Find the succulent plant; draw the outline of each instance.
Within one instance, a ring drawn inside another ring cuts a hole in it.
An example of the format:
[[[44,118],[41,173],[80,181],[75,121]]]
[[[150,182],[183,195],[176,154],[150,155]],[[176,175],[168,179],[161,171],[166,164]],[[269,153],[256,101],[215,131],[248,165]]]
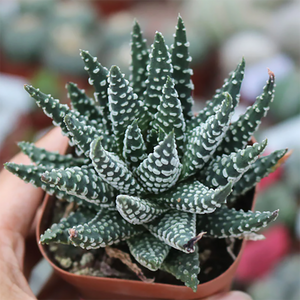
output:
[[[6,163],[5,167],[14,174],[60,199],[76,203],[75,210],[45,231],[40,238],[41,243],[58,243],[69,244],[86,249],[96,249],[125,241],[133,257],[143,266],[153,271],[159,269],[167,271],[196,291],[200,269],[197,242],[204,236],[218,238],[234,237],[241,238],[254,238],[256,232],[277,217],[278,212],[258,212],[235,210],[234,204],[243,201],[243,195],[253,188],[261,178],[268,175],[287,150],[281,150],[264,157],[259,157],[266,147],[267,142],[248,144],[268,109],[274,95],[274,74],[269,71],[269,78],[263,91],[256,101],[237,121],[230,123],[231,117],[239,101],[239,91],[243,79],[245,64],[243,59],[215,95],[197,115],[192,114],[193,106],[189,46],[183,21],[179,16],[173,45],[168,48],[161,33],[157,32],[149,52],[138,23],[134,22],[131,45],[132,56],[130,81],[126,80],[117,66],[112,66],[109,70],[103,66],[87,50],[80,53],[89,76],[89,83],[95,87],[94,99],[89,97],[74,83],[67,83],[68,94],[72,104],[71,108],[30,85],[25,86],[26,91],[35,99],[37,103],[70,140],[70,145],[75,149],[72,154],[62,155],[37,148],[31,143],[23,142],[19,144],[23,152],[29,156],[34,164],[28,166]]]

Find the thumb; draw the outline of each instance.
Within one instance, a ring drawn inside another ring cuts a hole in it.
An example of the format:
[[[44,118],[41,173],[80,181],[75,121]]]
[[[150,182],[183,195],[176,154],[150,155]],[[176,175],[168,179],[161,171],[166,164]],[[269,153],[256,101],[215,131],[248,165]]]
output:
[[[0,206],[1,208],[0,213],[1,227],[19,233],[25,237],[29,229],[41,200],[43,193],[42,189],[37,189],[31,183],[26,183],[5,169],[0,172]],[[39,147],[42,147],[50,151],[59,151],[61,154],[66,148],[68,139],[61,134],[61,131],[58,127],[53,129],[35,144]],[[19,153],[10,161],[19,164],[30,164],[30,160],[24,153]]]
[[[206,300],[252,300],[252,299],[249,295],[239,291],[234,291],[224,294],[223,293],[221,294],[215,295],[205,299]]]

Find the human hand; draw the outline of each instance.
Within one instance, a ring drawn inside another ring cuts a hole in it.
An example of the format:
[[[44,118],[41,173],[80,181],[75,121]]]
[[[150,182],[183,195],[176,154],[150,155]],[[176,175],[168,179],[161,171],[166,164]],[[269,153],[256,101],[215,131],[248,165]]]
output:
[[[218,294],[211,297],[204,299],[207,300],[252,300],[252,299],[249,295],[242,292],[236,291],[232,291],[225,294]]]
[[[44,192],[23,181],[6,170],[0,171],[0,299],[13,300],[17,299],[28,300],[36,299],[31,290],[24,275],[25,239],[35,232],[33,224]],[[55,128],[35,144],[39,147],[42,147],[50,151],[59,151],[61,154],[65,147],[67,138],[62,136],[60,128]],[[11,161],[17,163],[30,164],[30,159],[25,155],[19,152]]]

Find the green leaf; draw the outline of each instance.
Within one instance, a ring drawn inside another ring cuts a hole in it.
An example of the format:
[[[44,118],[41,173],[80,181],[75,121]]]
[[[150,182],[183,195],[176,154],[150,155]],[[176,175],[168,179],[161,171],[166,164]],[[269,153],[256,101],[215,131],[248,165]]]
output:
[[[225,203],[227,197],[232,190],[232,183],[228,183],[225,187],[221,187],[214,190],[207,187],[198,181],[194,180],[186,182],[182,182],[178,184],[170,190],[159,195],[155,200],[158,204],[175,209],[191,213],[204,214],[213,212],[216,208],[221,206],[222,203]]]
[[[90,222],[76,226],[72,227],[69,231],[69,238],[71,242],[74,246],[79,246],[84,249],[96,249],[101,247],[105,247],[113,244],[118,243],[143,232],[144,228],[139,225],[133,225],[125,221],[120,215],[117,211],[113,211],[101,210],[97,214]]]
[[[23,153],[27,155],[34,163],[41,165],[45,165],[49,168],[56,168],[65,167],[80,166],[87,163],[87,158],[77,158],[70,154],[62,155],[57,152],[52,152],[48,151],[43,148],[38,148],[32,143],[27,142],[23,141],[18,143],[18,145],[21,149]]]
[[[148,156],[139,166],[136,171],[136,176],[145,189],[150,193],[157,194],[167,190],[175,184],[180,174],[182,165],[180,163],[176,148],[175,140],[173,131],[162,142],[154,148],[154,152],[148,155]]]
[[[95,90],[94,95],[96,100],[99,104],[100,113],[103,117],[102,121],[106,129],[111,133],[111,122],[109,112],[108,99],[108,95],[107,91],[108,87],[108,83],[107,78],[108,72],[107,68],[103,67],[97,60],[97,57],[93,57],[88,51],[81,50],[80,54],[83,60],[85,65],[85,69],[89,75],[89,83],[93,86]]]
[[[245,113],[239,117],[239,119],[230,125],[222,142],[218,148],[215,154],[221,155],[222,153],[229,154],[245,147],[250,140],[253,134],[258,128],[261,122],[260,120],[265,117],[269,108],[270,103],[273,101],[275,89],[274,76],[273,72],[269,72],[269,79],[266,85],[262,94],[258,97],[253,105],[249,107]]]
[[[42,108],[45,114],[52,119],[53,119],[53,124],[56,126],[60,126],[62,130],[62,131],[65,135],[69,136],[69,132],[64,122],[64,118],[67,114],[71,114],[74,117],[80,117],[80,113],[73,111],[72,112],[66,104],[61,104],[58,99],[54,99],[49,93],[49,95],[43,94],[45,93],[40,92],[40,90],[33,87],[29,85],[24,85],[25,89],[30,95],[32,97],[36,100],[37,105]]]
[[[131,196],[125,195],[118,195],[116,199],[116,205],[117,209],[122,216],[125,220],[132,224],[141,224],[149,222],[153,220],[161,214],[167,211],[168,209],[148,199],[142,199],[138,197]]]
[[[128,239],[127,242],[130,252],[139,263],[143,266],[147,268],[152,271],[158,270],[169,252],[170,248],[168,245],[156,238],[150,233],[143,233],[142,238],[138,236]]]
[[[145,125],[144,123],[146,112],[146,108],[141,101],[138,100],[138,96],[133,93],[132,87],[129,86],[129,82],[125,79],[118,66],[112,66],[109,73],[109,87],[108,91],[109,97],[109,102],[113,131],[116,137],[116,142],[121,152],[122,149],[125,132],[128,126],[136,119],[140,127]]]
[[[55,223],[40,236],[40,243],[45,244],[53,243],[70,244],[69,236],[69,232],[68,230],[74,226],[85,223],[92,219],[95,215],[95,213],[85,208],[84,210],[82,207],[75,212],[71,212],[68,217],[62,219],[57,223]]]
[[[60,191],[57,187],[52,184],[47,184],[41,180],[41,175],[46,171],[52,170],[44,166],[27,165],[11,163],[10,162],[3,165],[6,169],[17,176],[24,181],[31,184],[36,187],[41,188],[50,195],[55,195],[58,199],[62,199],[70,202],[74,202],[80,205],[84,205],[84,201],[76,196],[70,195],[64,192]],[[93,204],[88,204],[88,207],[94,208]]]
[[[165,43],[162,33],[156,32],[155,38],[150,55],[149,75],[146,81],[146,90],[144,96],[144,100],[150,114],[152,116],[156,113],[158,104],[160,103],[160,97],[162,94],[162,89],[167,79],[167,76],[170,76],[173,70],[171,63],[171,58],[169,53],[168,48]]]
[[[102,123],[103,117],[100,110],[98,105],[96,105],[95,100],[87,96],[84,89],[79,89],[76,83],[69,82],[66,86],[68,90],[68,97],[69,97],[71,101],[72,109],[77,111],[78,112],[82,115],[86,117],[90,120],[94,120],[98,122],[98,123]]]
[[[187,245],[189,241],[193,239],[196,235],[196,215],[180,211],[173,210],[169,210],[161,216],[148,223],[143,224],[153,235],[170,246],[181,251],[188,253],[195,251],[193,248],[188,248]]]
[[[158,131],[161,129],[165,134],[168,134],[174,130],[176,143],[178,150],[180,156],[182,156],[184,144],[185,144],[185,122],[181,106],[180,100],[178,99],[178,95],[175,89],[171,78],[168,75],[166,83],[163,87],[162,96],[159,104],[157,108],[157,112],[154,116],[152,123],[153,128]]]
[[[80,150],[80,153],[82,153],[87,157],[89,158],[90,150],[90,145],[92,141],[96,138],[100,136],[103,137],[103,133],[93,126],[86,125],[85,123],[81,122],[75,117],[73,117],[73,116],[69,114],[65,116],[64,121],[69,132],[73,144],[77,146]],[[109,139],[104,139],[109,142]]]
[[[277,168],[275,167],[279,161],[286,153],[288,149],[279,150],[275,151],[269,155],[265,156],[259,157],[242,176],[239,181],[235,183],[233,187],[233,191],[228,200],[228,202],[232,202],[239,196],[243,195],[251,189],[263,178],[267,176]]]
[[[138,195],[144,193],[144,190],[136,180],[133,175],[131,171],[127,168],[126,164],[115,154],[107,151],[102,147],[101,142],[101,137],[92,141],[90,155],[94,167],[99,176],[106,182],[124,194],[134,195]]]
[[[208,101],[205,107],[194,117],[192,117],[191,121],[187,123],[188,130],[191,130],[207,120],[210,116],[215,114],[215,109],[222,103],[223,99],[223,92],[227,92],[231,95],[233,103],[233,108],[235,108],[239,102],[240,94],[240,89],[241,85],[244,75],[245,65],[245,61],[243,57],[242,60],[234,71],[230,73],[230,78],[226,79],[221,89],[217,90],[212,100]]]
[[[189,67],[192,60],[192,58],[189,54],[189,43],[186,37],[186,30],[182,19],[179,15],[178,22],[176,28],[176,32],[174,36],[174,42],[172,46],[171,45],[172,53],[171,57],[173,68],[173,74],[172,76],[175,82],[175,89],[177,90],[182,107],[183,114],[185,119],[188,120],[193,116],[192,110],[193,102],[192,93],[194,86],[191,80],[191,75],[193,75],[193,70]]]
[[[206,122],[194,128],[188,137],[188,139],[183,160],[183,171],[181,175],[181,180],[195,174],[199,170],[211,159],[212,155],[215,151],[220,143],[228,128],[230,120],[230,116],[232,112],[232,100],[231,96],[227,93],[223,94],[224,99],[215,114],[209,117]]]
[[[132,124],[127,127],[125,134],[123,145],[123,156],[127,165],[131,170],[135,171],[136,169],[140,164],[147,156],[147,150],[143,137],[142,133],[139,127],[138,126],[136,119]]]
[[[146,88],[145,82],[147,78],[147,66],[149,62],[149,52],[147,48],[147,44],[145,39],[143,39],[142,32],[139,25],[137,21],[135,20],[131,36],[131,62],[130,69],[131,73],[130,78],[130,83],[133,89],[133,92],[138,95],[138,99],[143,100],[143,94]]]
[[[224,154],[221,156],[217,156],[216,159],[212,160],[206,168],[201,172],[199,177],[201,182],[207,186],[212,188],[225,186],[229,182],[236,183],[241,177],[259,157],[257,156],[263,152],[267,144],[267,140],[265,140],[261,143],[256,143],[252,146],[248,146],[244,149],[238,151],[229,155]]]
[[[186,286],[192,288],[195,293],[197,290],[197,285],[199,284],[198,275],[200,272],[200,266],[199,268],[200,263],[199,259],[198,246],[196,245],[194,253],[187,254],[180,251],[174,250],[176,249],[171,249],[168,255],[163,263],[161,267],[162,270],[170,273],[178,279],[184,282]]]
[[[57,169],[43,173],[41,178],[43,182],[56,185],[60,190],[67,193],[75,196],[84,200],[85,202],[93,204],[93,206],[98,207],[115,207],[115,200],[114,202],[115,195],[115,191],[112,186],[103,181],[96,173],[94,169],[90,167],[73,167],[71,168],[61,169]]]
[[[245,212],[242,210],[229,209],[225,204],[222,207],[215,210],[212,214],[198,215],[197,218],[197,230],[207,232],[208,236],[219,238],[233,237],[240,238],[251,236],[251,233],[255,233],[268,224],[276,219],[278,215],[278,210],[271,212],[255,212],[249,211]]]

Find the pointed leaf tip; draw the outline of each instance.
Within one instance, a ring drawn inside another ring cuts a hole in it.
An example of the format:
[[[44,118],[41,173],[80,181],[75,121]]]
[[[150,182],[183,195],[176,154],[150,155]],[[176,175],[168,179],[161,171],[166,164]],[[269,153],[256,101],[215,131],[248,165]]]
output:
[[[272,168],[272,172],[273,172],[278,168],[290,157],[293,152],[293,150],[288,151],[288,148],[284,149],[282,152],[284,153],[282,157],[278,160],[277,164]]]
[[[140,30],[140,26],[138,21],[135,17],[133,23],[133,28],[136,29]]]
[[[39,89],[35,89],[32,85],[26,84],[25,83],[24,88],[30,95],[35,95],[33,94],[37,91],[39,91]]]
[[[41,180],[46,183],[50,183],[51,182],[51,178],[49,174],[50,173],[43,173],[41,176]]]
[[[279,209],[275,210],[272,214],[272,218],[273,216],[274,220],[278,217],[279,213]]]
[[[93,141],[90,146],[91,150],[90,153],[92,153],[92,151],[93,151],[98,147],[100,146],[102,149],[102,145],[101,142],[103,138],[101,135],[100,137],[98,137],[94,140]]]
[[[121,71],[119,67],[115,65],[114,65],[112,66],[111,66],[109,74],[111,76],[115,76],[121,74]]]
[[[156,42],[160,42],[164,41],[164,37],[162,33],[158,31],[156,31],[155,36],[155,40]]]
[[[178,19],[177,25],[178,29],[182,29],[181,30],[185,28],[183,19],[182,18],[179,12],[178,16],[177,20]]]
[[[83,55],[85,54],[86,55],[90,54],[88,53],[90,52],[86,50],[80,49],[80,54]]]
[[[218,193],[221,198],[222,196],[220,195],[224,195],[225,198],[231,193],[234,182],[233,181],[229,181],[224,187],[219,187],[216,191],[220,192]]]
[[[167,74],[166,86],[169,87],[173,87],[174,86],[173,79],[168,75]]]
[[[183,246],[187,252],[191,253],[195,251],[194,247],[197,242],[206,234],[208,233],[206,232],[202,232],[200,233],[195,237],[194,237],[191,239],[185,244]]]
[[[275,75],[274,72],[273,72],[268,68],[267,67],[268,71],[268,74],[271,80],[274,80],[275,79]]]

